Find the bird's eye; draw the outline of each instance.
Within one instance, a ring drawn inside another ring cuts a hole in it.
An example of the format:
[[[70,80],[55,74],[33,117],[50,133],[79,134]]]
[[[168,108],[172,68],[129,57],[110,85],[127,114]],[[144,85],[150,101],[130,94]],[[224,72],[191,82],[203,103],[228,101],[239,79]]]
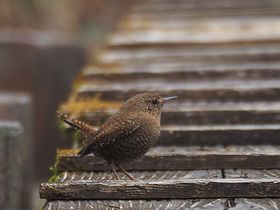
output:
[[[155,106],[156,105],[159,103],[158,99],[153,99],[152,102]]]

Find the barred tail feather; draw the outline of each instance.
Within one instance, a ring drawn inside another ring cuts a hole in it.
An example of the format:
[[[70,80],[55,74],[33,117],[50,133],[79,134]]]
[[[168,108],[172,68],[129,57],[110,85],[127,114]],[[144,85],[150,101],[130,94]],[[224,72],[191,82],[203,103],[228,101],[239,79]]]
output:
[[[57,111],[57,114],[58,118],[59,118],[67,124],[77,130],[87,135],[89,134],[93,134],[96,130],[95,128],[83,122],[76,119],[71,118],[70,116],[61,112]]]

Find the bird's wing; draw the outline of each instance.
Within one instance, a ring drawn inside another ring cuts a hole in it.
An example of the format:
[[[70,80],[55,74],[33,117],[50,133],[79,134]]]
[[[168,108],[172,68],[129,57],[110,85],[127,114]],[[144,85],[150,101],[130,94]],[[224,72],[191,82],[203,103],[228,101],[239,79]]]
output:
[[[118,140],[125,136],[128,136],[135,132],[139,128],[141,124],[137,121],[129,118],[120,120],[116,120],[114,119],[115,118],[111,119],[103,125],[100,128],[96,133],[93,138],[89,141],[79,153],[79,155],[83,156],[88,154],[92,152],[93,147],[97,146],[95,147],[101,148],[113,143],[113,142]]]

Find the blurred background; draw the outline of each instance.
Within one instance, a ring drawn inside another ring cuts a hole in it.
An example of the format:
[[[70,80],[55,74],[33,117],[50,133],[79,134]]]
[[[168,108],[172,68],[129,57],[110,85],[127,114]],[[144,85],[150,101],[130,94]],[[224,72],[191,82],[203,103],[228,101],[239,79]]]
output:
[[[21,148],[16,148],[10,144],[11,152],[20,154],[13,155],[23,161],[23,182],[19,183],[22,187],[23,192],[26,196],[22,204],[22,209],[37,209],[42,207],[38,195],[38,186],[40,182],[45,181],[50,177],[50,168],[53,164],[57,147],[65,147],[72,144],[60,134],[58,128],[55,113],[59,104],[67,99],[71,90],[71,85],[78,72],[95,52],[103,42],[107,33],[114,28],[114,24],[121,15],[125,5],[125,1],[113,0],[86,0],[82,1],[66,0],[57,1],[53,0],[0,0],[0,121],[5,123],[0,125],[5,132],[10,126],[13,133],[19,127],[23,127],[23,132],[17,141]],[[1,164],[7,161],[2,154]],[[20,171],[18,166],[14,169]],[[18,123],[18,126],[12,123]]]

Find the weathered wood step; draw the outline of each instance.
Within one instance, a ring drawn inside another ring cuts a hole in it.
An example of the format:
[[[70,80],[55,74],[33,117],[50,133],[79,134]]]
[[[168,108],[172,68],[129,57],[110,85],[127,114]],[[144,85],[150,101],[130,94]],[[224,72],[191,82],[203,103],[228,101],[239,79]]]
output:
[[[211,4],[211,2],[216,3],[222,2],[227,3],[236,3],[236,1],[232,0],[224,0],[226,1],[218,0],[214,0],[210,2],[206,0],[151,0],[143,2],[144,1],[139,0],[135,0],[134,2],[133,0],[133,4],[138,4],[143,5],[144,2],[144,5],[157,4],[170,4],[177,3],[175,4],[181,3],[198,4],[198,5],[203,4]],[[254,0],[252,1],[246,0],[248,4],[249,3],[251,2],[253,3],[257,3],[262,0]],[[275,1],[277,4],[277,0],[268,0],[267,3],[270,4],[274,3]]]
[[[254,107],[249,104],[246,108],[246,103],[242,104],[235,103],[236,107],[226,106],[228,104],[216,103],[209,103],[204,107],[195,107],[195,103],[193,107],[185,107],[183,102],[172,106],[172,104],[166,106],[162,114],[161,121],[161,125],[194,125],[221,124],[225,125],[230,124],[280,124],[280,103],[273,102],[271,103],[264,103],[262,107],[261,105]],[[108,110],[84,111],[75,116],[88,123],[95,126],[100,126],[111,116],[118,111],[115,109],[106,109]],[[68,111],[66,106],[65,111],[70,112]],[[257,103],[252,103],[253,105]]]
[[[280,23],[279,19],[272,20],[270,19],[258,19],[260,20],[249,19],[241,22],[228,19],[215,21],[196,21],[192,28],[179,28],[172,30],[167,30],[164,28],[157,28],[133,30],[119,31],[115,33],[109,38],[108,43],[111,46],[121,46],[136,45],[134,46],[144,45],[179,44],[177,45],[188,44],[199,44],[234,43],[261,43],[265,42],[270,43],[280,41],[279,37],[280,31],[277,27]]]
[[[268,16],[272,14],[276,16],[280,14],[280,6],[279,4],[274,7],[264,6],[263,8],[259,7],[255,7],[247,8],[247,10],[244,9],[246,8],[225,8],[224,6],[223,10],[218,10],[222,8],[198,8],[200,9],[192,8],[186,8],[186,5],[181,5],[181,6],[174,4],[176,6],[174,7],[165,8],[161,7],[156,7],[152,9],[148,8],[151,10],[146,9],[142,9],[136,8],[130,8],[136,12],[132,13],[133,17],[137,16],[142,17],[142,16],[147,17],[149,17],[158,18],[163,16],[168,17],[182,17],[186,18],[195,17],[199,18],[204,17],[219,17],[223,16],[225,17],[237,15],[241,14],[242,15],[246,17],[251,17],[249,16],[254,15],[258,17],[263,16],[267,17]]]
[[[248,1],[246,5],[242,5],[235,2],[229,2],[223,1],[215,3],[210,4],[204,3],[200,5],[192,5],[188,3],[172,3],[168,5],[161,4],[153,6],[147,5],[137,5],[129,7],[130,11],[125,17],[129,20],[135,20],[137,23],[137,18],[144,21],[141,25],[149,26],[149,24],[155,20],[161,22],[167,20],[167,22],[173,21],[174,22],[179,22],[185,20],[186,22],[199,20],[212,19],[212,18],[217,19],[223,20],[227,18],[232,18],[233,20],[241,18],[248,18],[253,17],[258,19],[261,18],[265,19],[266,18],[272,17],[276,18],[279,14],[280,7],[279,2],[269,3],[254,4]],[[159,26],[153,25],[152,27],[156,28]],[[129,24],[128,27],[132,26],[134,24]],[[125,21],[123,19],[122,23]],[[136,23],[136,27],[138,26]]]
[[[226,1],[218,0],[214,0],[210,2],[206,0],[151,0],[143,2],[144,1],[139,0],[135,0],[134,2],[133,0],[133,6],[134,4],[136,5],[140,4],[141,5],[148,5],[153,4],[151,5],[158,4],[171,4],[175,3],[177,4],[182,3],[186,3],[198,5],[202,4],[203,5],[207,4],[211,4],[211,2],[215,3],[219,3],[221,2],[226,3],[243,4],[241,3],[236,3],[236,1],[232,0],[224,0]],[[247,0],[243,3],[252,3],[250,2],[257,4],[257,3],[261,3],[261,0],[255,0],[251,1]],[[277,3],[277,0],[268,0],[267,3],[268,4]]]
[[[252,208],[253,207],[259,208],[260,206],[268,209],[272,209],[279,204],[279,199],[233,199],[235,200],[221,198],[215,199],[184,199],[176,200],[178,199],[158,200],[144,200],[142,199],[132,200],[76,200],[68,201],[63,198],[63,200],[50,201],[45,205],[43,209],[61,209],[65,208],[80,209],[91,208],[95,209],[95,207],[108,209],[123,208],[134,208],[138,209],[138,207],[143,209],[156,208],[163,209],[177,207],[180,209],[184,209],[188,207],[193,208],[198,208],[203,207],[203,209],[219,209],[224,210],[225,206],[231,207],[235,207],[235,209],[243,209],[248,207]],[[222,176],[222,172],[218,170],[208,170],[206,171],[197,170],[193,171],[178,171],[152,172],[147,172],[131,173],[140,180],[146,181],[165,180],[170,180],[184,177],[185,179],[194,180],[195,178],[199,178],[199,180],[221,180]],[[107,173],[92,173],[94,172],[86,173],[87,172],[79,173],[75,173],[63,172],[58,179],[58,183],[62,183],[75,185],[75,181],[86,181],[90,182],[93,180],[98,180],[102,182],[110,182],[110,180],[114,179],[111,172]],[[256,178],[255,173],[260,174],[260,172],[252,170],[248,170],[245,172],[249,174],[248,178],[260,179],[259,175]],[[268,175],[266,178],[270,179],[270,178],[274,179],[276,177]],[[267,170],[267,172],[275,173],[276,170]],[[120,173],[119,173],[122,179],[127,179]],[[53,188],[52,190],[58,190]],[[190,191],[193,191],[191,187]],[[119,199],[124,199],[120,197]]]
[[[74,210],[95,209],[106,209],[110,210],[119,209],[160,209],[158,210],[175,209],[180,210],[187,209],[224,210],[226,206],[228,210],[260,209],[265,210],[278,210],[280,206],[280,199],[237,199],[233,202],[229,199],[220,198],[218,199],[181,199],[159,200],[78,200],[74,201],[62,200],[50,201],[46,203],[42,210],[51,210],[64,209],[62,210],[70,209]]]
[[[280,114],[279,110],[272,111],[272,110],[259,111],[253,110],[244,110],[211,111],[206,110],[204,111],[181,111],[169,110],[162,113],[162,119],[161,121],[162,125],[198,125],[217,124],[215,125],[224,124],[224,125],[231,124],[280,124]],[[80,113],[79,118],[93,125],[98,126],[104,123],[110,116],[116,112],[116,110],[111,110],[107,111],[99,111],[87,113]]]
[[[269,178],[279,178],[280,176],[280,170],[257,170],[239,169],[225,169],[224,172],[224,177],[227,178],[254,178],[258,179]]]
[[[176,11],[175,8],[169,12],[164,12],[160,11],[151,13],[152,12],[141,12],[133,13],[127,16],[127,19],[132,19],[133,20],[138,18],[143,20],[142,25],[149,25],[149,23],[155,20],[161,21],[165,20],[182,21],[182,20],[191,21],[200,19],[204,20],[208,18],[226,18],[247,17],[245,18],[252,17],[256,18],[263,17],[263,18],[270,17],[276,17],[280,15],[280,9],[278,5],[274,8],[248,8],[247,10],[241,9],[231,9],[219,10],[213,9],[197,11],[196,10],[192,11],[185,11],[184,9]],[[128,26],[130,27],[132,24],[131,22]],[[125,24],[123,28],[125,28]]]
[[[190,179],[213,179],[230,178],[234,179],[236,178],[265,179],[274,179],[280,177],[280,169],[267,170],[239,169],[231,169],[209,170],[198,170],[185,170],[171,171],[167,170],[163,171],[131,171],[130,173],[136,180],[141,181],[160,181],[167,180]],[[55,183],[72,183],[78,181],[103,181],[116,180],[111,170],[106,172],[68,172],[70,171],[61,172],[56,178]],[[121,172],[117,172],[121,180],[128,180],[127,176],[126,176]]]
[[[150,171],[171,170],[175,170],[212,169],[222,169],[220,168],[228,169],[235,168],[244,169],[267,169],[280,168],[280,146],[233,146],[223,147],[219,146],[213,147],[201,147],[197,146],[187,147],[179,147],[175,146],[173,147],[157,147],[153,148],[144,156],[132,162],[124,164],[124,166],[127,170],[138,171]],[[58,161],[56,166],[58,171],[102,171],[111,170],[104,160],[92,155],[83,157],[80,157],[72,153],[62,151],[58,152]]]
[[[196,81],[189,82],[177,81],[179,82],[172,81],[168,82],[164,81],[150,81],[146,80],[145,83],[138,81],[132,81],[119,83],[115,82],[110,84],[106,83],[89,83],[91,82],[84,83],[78,88],[77,99],[80,100],[99,96],[100,99],[109,100],[124,100],[142,92],[156,92],[161,95],[174,95],[178,96],[177,101],[191,100],[196,101],[206,100],[207,101],[264,101],[262,100],[276,101],[280,96],[280,85],[279,80],[275,79],[276,80],[227,80],[219,81],[221,80],[203,81],[200,82]]]
[[[211,179],[232,178],[232,179],[236,178],[267,179],[274,179],[280,177],[280,169],[266,170],[238,169],[231,169],[209,170],[201,170],[190,170],[168,171],[170,170],[162,171],[131,171],[130,173],[136,180],[141,181],[162,181],[166,180],[189,179]],[[69,171],[62,172],[58,175],[53,183],[72,183],[78,181],[103,181],[116,180],[115,176],[114,176],[112,170],[104,172],[67,172]],[[118,172],[119,178],[124,181],[129,179],[122,172]]]
[[[40,197],[47,200],[60,199],[65,199],[69,200],[74,199],[147,199],[174,199],[197,198],[218,198],[222,197],[237,198],[275,198],[280,197],[280,178],[258,179],[251,179],[185,179],[156,181],[98,181],[78,181],[66,183],[43,183],[40,187]]]
[[[135,1],[130,5],[131,10],[133,13],[140,12],[163,12],[167,13],[171,10],[176,10],[192,11],[209,10],[214,9],[219,11],[226,9],[242,9],[244,10],[254,8],[272,8],[276,6],[280,6],[278,1],[272,0],[263,2],[259,0],[249,1],[237,1],[227,0],[225,1],[217,0],[209,2],[207,1],[153,1],[149,1],[144,3]]]
[[[217,13],[227,11],[239,11],[259,9],[265,9],[267,10],[275,8],[280,7],[280,4],[275,1],[271,2],[262,2],[258,1],[252,2],[248,1],[242,2],[231,2],[230,5],[228,1],[222,2],[224,1],[217,1],[218,5],[214,3],[210,4],[206,2],[196,4],[185,1],[185,2],[152,4],[153,3],[143,4],[135,4],[130,6],[129,9],[132,14],[145,14],[149,13],[156,14],[166,14],[174,12],[183,12],[181,11],[192,13],[204,11],[207,12],[215,10]]]
[[[219,80],[215,80],[207,81],[190,81],[186,82],[180,81],[170,81],[168,84],[166,81],[156,80],[146,80],[144,84],[139,81],[128,81],[124,83],[116,81],[110,85],[104,83],[103,81],[98,83],[85,82],[80,86],[79,91],[89,91],[93,90],[100,91],[119,90],[121,91],[139,89],[139,91],[143,91],[145,86],[149,90],[154,91],[158,91],[160,90],[165,91],[177,89],[180,90],[207,90],[211,89],[214,90],[225,89],[248,90],[252,89],[253,90],[263,88],[280,88],[279,79],[261,80],[250,80],[246,79],[232,80]]]
[[[204,62],[206,60],[221,60],[225,61],[230,59],[235,60],[247,60],[255,58],[256,60],[258,59],[267,60],[273,58],[279,58],[280,50],[279,51],[280,46],[278,43],[272,44],[258,43],[260,44],[250,45],[243,44],[241,45],[222,45],[214,46],[210,45],[193,47],[180,46],[174,47],[164,47],[164,46],[156,48],[157,47],[137,48],[116,48],[108,49],[104,51],[97,55],[96,60],[100,63],[104,64],[117,63],[133,63],[141,61],[144,62],[158,62],[162,60],[168,60],[175,61],[180,59],[193,61],[199,59]]]
[[[158,142],[155,144],[158,146],[175,146],[173,145],[184,146],[197,145],[201,146],[220,145],[265,145],[269,144],[274,145],[280,145],[280,126],[276,124],[250,124],[246,125],[242,124],[235,124],[233,125],[184,125],[162,126],[160,136]]]
[[[194,170],[176,171],[172,171],[166,170],[168,171],[131,171],[130,173],[136,180],[141,181],[156,181],[184,179],[197,179],[216,178],[220,179],[222,176],[221,170]],[[56,178],[55,183],[72,183],[78,181],[115,181],[116,179],[111,170],[110,171],[102,172],[68,172],[70,171],[61,172]],[[117,172],[119,176],[121,181],[128,181],[128,178],[121,172]],[[240,175],[238,172],[236,176]],[[275,178],[274,176],[270,178]]]
[[[208,170],[197,170],[187,170],[171,171],[167,170],[163,171],[131,171],[130,174],[138,181],[159,181],[170,180],[193,179],[227,179],[225,178],[238,179],[242,178],[244,179],[248,178],[253,179],[276,179],[280,177],[280,169],[267,170],[239,169],[230,169]],[[104,172],[70,172],[68,171],[62,172],[56,177],[54,181],[48,183],[72,183],[86,181],[117,181],[111,170]],[[117,172],[121,181],[129,181],[126,175],[121,172]]]
[[[174,145],[204,145],[235,144],[239,145],[258,144],[271,144],[276,145],[280,143],[280,138],[279,134],[280,130],[278,125],[209,125],[207,126],[163,126],[158,144],[163,145],[169,146]]]
[[[142,67],[135,69],[135,72],[131,72],[127,73],[120,70],[119,72],[110,72],[110,70],[107,71],[110,67],[105,66],[101,69],[108,72],[101,73],[92,71],[88,69],[90,71],[85,71],[81,78],[85,82],[97,83],[104,82],[130,82],[128,81],[142,82],[146,80],[163,81],[181,81],[190,82],[195,80],[200,81],[222,80],[226,80],[230,79],[235,80],[242,79],[246,79],[250,80],[254,79],[258,80],[263,79],[263,80],[270,79],[280,79],[280,69],[270,69],[269,67],[266,69],[251,69],[249,68],[245,70],[234,69],[222,70],[216,69],[210,70],[194,70],[185,71],[184,69],[180,70],[176,70],[171,72],[159,72],[157,69],[153,72],[140,72]],[[124,67],[128,70],[133,70],[129,67]]]
[[[229,77],[232,78],[264,78],[278,78],[280,62],[248,62],[228,63],[226,64],[222,62],[205,64],[183,61],[178,62],[168,62],[146,63],[137,64],[133,63],[122,64],[114,66],[110,65],[90,65],[85,68],[82,73],[82,80],[93,80],[94,78],[102,80],[114,80],[119,79],[120,81],[124,81],[132,79],[149,79],[160,78],[165,80],[166,78],[182,80],[183,79],[185,80],[197,78],[204,79],[202,78],[216,79]]]
[[[182,28],[188,29],[186,28],[192,27],[195,29],[196,22],[200,21],[201,22],[206,21],[208,22],[221,21],[221,15],[226,14],[222,18],[227,20],[238,21],[242,22],[244,19],[245,21],[251,18],[259,19],[261,18],[274,20],[278,18],[279,14],[279,10],[280,9],[276,8],[269,11],[265,11],[264,9],[261,9],[253,11],[238,11],[226,12],[214,13],[210,12],[206,13],[182,13],[159,15],[155,16],[154,14],[142,15],[130,15],[126,17],[126,18],[118,27],[119,30],[130,31],[143,29],[147,30],[148,29],[157,29],[157,28],[161,29],[172,30]],[[137,47],[142,47],[138,45]],[[180,45],[177,46],[180,47]]]

